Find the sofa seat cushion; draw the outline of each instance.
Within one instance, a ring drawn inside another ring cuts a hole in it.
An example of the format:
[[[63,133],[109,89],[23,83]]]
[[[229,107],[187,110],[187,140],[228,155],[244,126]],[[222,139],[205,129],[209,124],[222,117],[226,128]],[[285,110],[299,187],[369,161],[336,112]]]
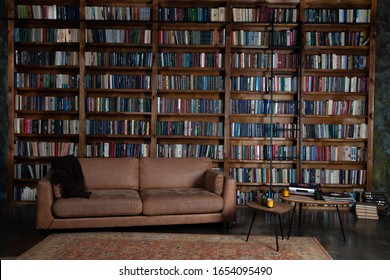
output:
[[[134,190],[91,190],[92,194],[89,199],[79,198],[61,198],[56,200],[53,205],[53,212],[55,216],[62,218],[91,217],[117,216],[134,215],[138,215],[142,213],[142,202],[139,196],[138,191]]]
[[[143,215],[165,215],[178,214],[176,215],[185,214],[196,214],[213,213],[222,211],[224,205],[224,201],[222,197],[203,188],[175,188],[171,189],[148,189],[140,192],[140,196],[143,202]]]

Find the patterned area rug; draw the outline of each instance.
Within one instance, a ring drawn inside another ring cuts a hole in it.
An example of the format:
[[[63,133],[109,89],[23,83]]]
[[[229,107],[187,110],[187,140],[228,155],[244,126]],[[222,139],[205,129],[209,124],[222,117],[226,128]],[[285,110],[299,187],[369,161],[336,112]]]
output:
[[[247,243],[246,236],[238,235],[192,234],[150,233],[118,232],[88,232],[84,233],[64,233],[52,234],[23,254],[17,259],[52,260],[178,260],[299,260],[328,260],[332,258],[314,237],[292,237],[288,240],[279,240],[279,252],[276,251],[276,242],[274,236],[261,236],[251,235]]]

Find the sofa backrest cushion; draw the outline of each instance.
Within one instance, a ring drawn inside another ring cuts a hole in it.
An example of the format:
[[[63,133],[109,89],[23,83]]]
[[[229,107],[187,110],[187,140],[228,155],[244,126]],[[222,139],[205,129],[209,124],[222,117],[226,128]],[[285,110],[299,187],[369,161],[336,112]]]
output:
[[[85,181],[85,190],[118,189],[130,189],[139,190],[139,160],[136,158],[79,158],[82,168]]]
[[[203,187],[205,182],[205,175],[207,170],[212,168],[212,162],[210,158],[140,158],[140,190],[162,188],[180,188]]]

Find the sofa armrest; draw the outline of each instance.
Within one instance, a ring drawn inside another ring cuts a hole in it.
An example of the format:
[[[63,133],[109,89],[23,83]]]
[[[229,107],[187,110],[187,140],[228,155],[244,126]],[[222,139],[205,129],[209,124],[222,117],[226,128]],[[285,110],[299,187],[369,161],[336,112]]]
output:
[[[222,196],[224,199],[224,209],[222,210],[222,214],[227,222],[230,222],[235,221],[236,211],[236,180],[232,176],[228,175],[225,174],[224,180],[224,184]]]
[[[51,210],[54,201],[53,188],[50,179],[50,175],[46,177],[39,180],[37,187],[37,202],[36,225],[36,229],[49,229],[54,217]]]

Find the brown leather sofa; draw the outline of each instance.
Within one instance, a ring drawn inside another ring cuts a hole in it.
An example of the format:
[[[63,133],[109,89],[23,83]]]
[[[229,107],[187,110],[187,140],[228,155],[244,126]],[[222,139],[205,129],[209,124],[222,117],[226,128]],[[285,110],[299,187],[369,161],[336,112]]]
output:
[[[49,177],[40,180],[38,184],[38,190],[36,226],[39,229],[59,229],[115,227],[184,224],[230,222],[234,221],[236,209],[236,183],[235,179],[212,169],[212,161],[208,158],[80,158],[85,181],[85,189],[93,193],[89,199],[83,198],[68,198],[58,197],[55,193]]]

